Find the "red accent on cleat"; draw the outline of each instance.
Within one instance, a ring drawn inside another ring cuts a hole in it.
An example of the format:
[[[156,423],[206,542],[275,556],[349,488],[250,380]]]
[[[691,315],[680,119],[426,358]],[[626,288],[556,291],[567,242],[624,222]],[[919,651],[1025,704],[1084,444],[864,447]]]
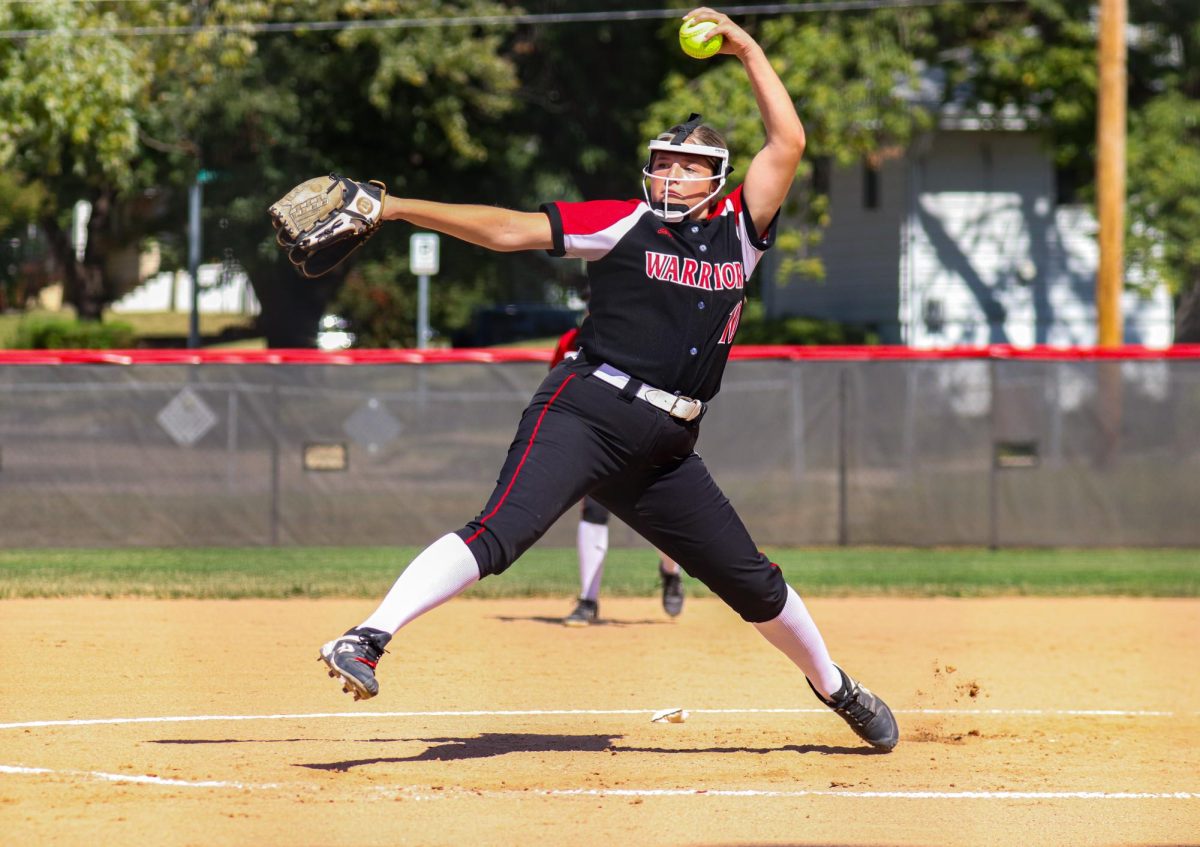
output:
[[[367,659],[355,656],[353,660],[361,663],[373,669],[377,668],[377,662],[373,662]]]

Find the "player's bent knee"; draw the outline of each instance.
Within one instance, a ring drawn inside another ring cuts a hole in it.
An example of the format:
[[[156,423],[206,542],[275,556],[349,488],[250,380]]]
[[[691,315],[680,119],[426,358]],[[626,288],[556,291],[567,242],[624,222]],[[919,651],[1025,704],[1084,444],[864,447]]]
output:
[[[761,623],[774,619],[781,614],[787,599],[787,585],[779,568],[764,557],[761,566],[731,574],[723,574],[726,578],[717,585],[708,586],[748,623]]]
[[[511,545],[506,543],[488,528],[472,522],[455,533],[465,542],[475,558],[479,568],[481,579],[488,576],[498,575],[506,571],[519,556],[521,552]]]

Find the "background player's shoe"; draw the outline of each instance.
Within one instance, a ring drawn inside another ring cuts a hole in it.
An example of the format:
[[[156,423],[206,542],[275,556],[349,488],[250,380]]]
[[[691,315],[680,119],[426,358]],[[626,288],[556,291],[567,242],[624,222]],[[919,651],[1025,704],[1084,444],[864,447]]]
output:
[[[375,675],[376,665],[392,637],[389,633],[369,628],[353,628],[344,635],[328,642],[322,646],[319,658],[329,667],[328,676],[342,681],[344,692],[352,694],[355,700],[369,699],[377,694],[379,687]]]
[[[838,667],[843,683],[841,689],[828,699],[821,695],[809,680],[809,685],[820,700],[842,717],[858,736],[877,749],[889,751],[895,747],[899,739],[897,723],[889,707],[878,697],[848,676],[842,669]]]
[[[668,573],[662,569],[660,564],[660,575],[662,582],[662,607],[668,616],[677,617],[682,611],[684,600],[684,592],[682,582],[682,572]]]
[[[567,626],[579,627],[591,625],[598,620],[598,601],[580,598],[576,607],[569,616],[563,619],[563,624]]]

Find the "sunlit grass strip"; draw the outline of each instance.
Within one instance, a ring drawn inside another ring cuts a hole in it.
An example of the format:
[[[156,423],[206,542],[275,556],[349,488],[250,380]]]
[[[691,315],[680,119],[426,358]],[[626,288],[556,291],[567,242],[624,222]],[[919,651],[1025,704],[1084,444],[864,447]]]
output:
[[[411,547],[255,547],[179,549],[28,549],[0,551],[0,598],[77,596],[234,599],[245,598],[335,597],[370,598],[382,596],[405,564],[419,551]],[[1127,596],[1200,597],[1200,551],[1192,549],[1025,549],[990,551],[985,549],[843,548],[797,549],[768,548],[765,552],[782,567],[788,580],[807,596],[878,595],[911,596]],[[536,547],[502,576],[484,580],[468,592],[475,597],[539,596],[570,597],[578,591],[577,555],[573,549]],[[602,589],[607,596],[652,596],[658,591],[657,560],[651,549],[610,549]],[[697,580],[687,579],[687,590],[694,597],[709,593]]]

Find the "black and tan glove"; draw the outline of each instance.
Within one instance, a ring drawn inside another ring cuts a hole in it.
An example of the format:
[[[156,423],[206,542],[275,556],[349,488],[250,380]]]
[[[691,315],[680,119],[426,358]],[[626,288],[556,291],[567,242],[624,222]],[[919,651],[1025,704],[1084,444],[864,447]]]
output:
[[[332,173],[327,176],[306,180],[295,187],[267,210],[277,234],[277,242],[288,254],[289,259],[305,277],[317,278],[332,270],[369,239],[381,225],[386,186],[375,180],[363,183]]]

